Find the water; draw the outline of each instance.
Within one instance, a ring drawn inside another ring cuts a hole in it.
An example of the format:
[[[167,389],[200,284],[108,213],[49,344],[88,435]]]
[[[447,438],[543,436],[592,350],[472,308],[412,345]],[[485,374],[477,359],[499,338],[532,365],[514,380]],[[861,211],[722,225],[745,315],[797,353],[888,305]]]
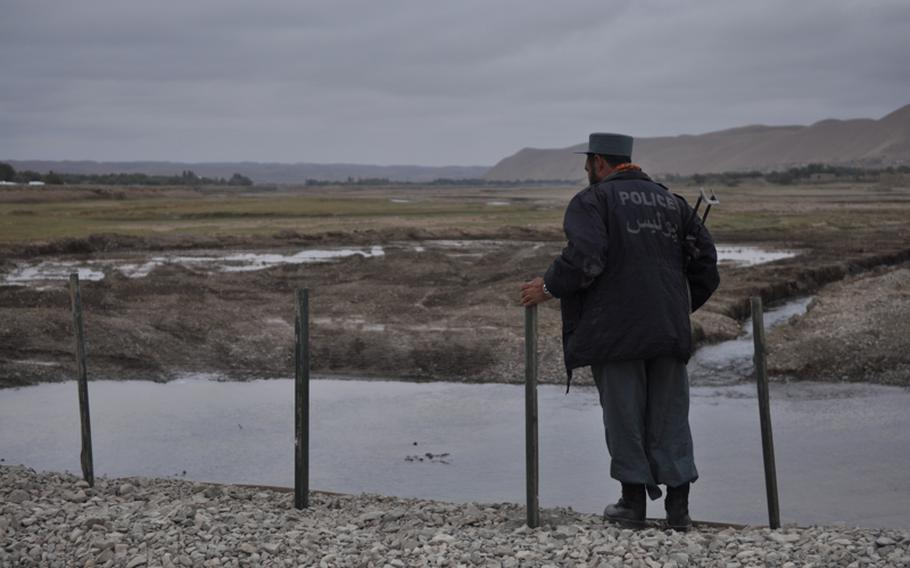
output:
[[[717,245],[718,260],[722,263],[727,263],[740,266],[752,266],[794,257],[800,254],[796,251],[788,250],[771,250],[752,246],[730,245]]]
[[[743,324],[741,336],[736,339],[702,347],[697,350],[690,361],[688,367],[691,383],[701,385],[710,385],[731,384],[739,382],[753,374],[754,341],[751,317]],[[787,321],[792,317],[804,314],[813,297],[802,297],[766,310],[763,315],[765,329],[770,329]]]
[[[514,385],[425,384],[347,380],[315,380],[311,387],[311,486],[316,489],[353,493],[366,492],[454,501],[524,502],[524,388]],[[292,486],[293,482],[293,381],[279,380],[234,383],[192,378],[169,383],[96,381],[90,384],[95,470],[97,475],[173,477],[198,480]],[[783,522],[910,527],[910,491],[906,473],[910,468],[910,391],[891,387],[819,384],[776,384],[770,389]],[[700,480],[692,486],[692,510],[698,519],[760,524],[767,523],[757,405],[753,386],[693,387],[691,417]],[[542,506],[571,506],[580,511],[597,512],[618,496],[618,484],[611,479],[595,389],[575,386],[567,396],[559,386],[539,387],[540,497]],[[0,456],[6,464],[21,463],[40,470],[80,472],[77,397],[75,383],[48,384],[0,392]],[[651,515],[661,516],[661,503],[650,504]],[[443,463],[424,454],[449,454]],[[421,455],[425,461],[407,461]]]
[[[431,240],[417,243],[397,243],[360,248],[305,249],[292,254],[282,254],[259,251],[198,251],[195,255],[177,254],[149,256],[145,255],[107,256],[99,255],[89,259],[73,260],[49,258],[38,261],[20,261],[5,274],[0,273],[0,282],[11,285],[35,285],[68,279],[71,273],[78,272],[81,280],[99,281],[105,277],[105,270],[116,270],[131,278],[147,277],[155,268],[169,264],[179,265],[195,270],[218,272],[256,271],[284,264],[304,264],[332,262],[355,256],[366,258],[379,258],[386,255],[386,248],[393,254],[400,250],[423,252],[429,248],[455,251],[448,256],[481,258],[489,252],[507,247],[541,247],[545,243],[522,241],[485,240]],[[794,251],[777,251],[747,246],[723,245],[717,247],[720,262],[741,266],[750,266],[796,256]],[[487,205],[509,205],[508,202],[491,201]]]
[[[5,283],[14,285],[53,280],[68,280],[70,273],[78,273],[80,281],[101,281],[105,275],[103,271],[87,266],[82,266],[83,262],[55,260],[52,261],[43,261],[35,264],[27,263],[22,263],[5,276]]]
[[[95,258],[78,261],[55,259],[49,259],[38,262],[22,261],[2,277],[6,284],[21,285],[60,280],[67,280],[72,272],[78,271],[81,280],[101,281],[105,276],[105,269],[114,269],[131,278],[142,278],[148,276],[155,268],[169,264],[178,265],[192,269],[213,272],[238,272],[255,271],[285,264],[307,264],[331,262],[354,256],[373,258],[385,256],[385,252],[381,246],[365,248],[305,249],[293,254],[283,254],[256,252],[207,253],[203,250],[193,256],[185,255],[137,256],[117,258]]]

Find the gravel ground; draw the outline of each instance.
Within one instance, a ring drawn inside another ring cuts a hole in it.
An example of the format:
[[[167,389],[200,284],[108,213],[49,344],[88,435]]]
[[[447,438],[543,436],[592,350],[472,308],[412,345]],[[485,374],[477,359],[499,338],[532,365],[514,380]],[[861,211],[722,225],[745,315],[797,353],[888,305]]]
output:
[[[623,530],[604,523],[596,516],[579,514],[569,509],[542,510],[542,529],[525,528],[523,507],[507,504],[456,504],[370,495],[347,496],[316,493],[311,496],[311,509],[296,511],[290,493],[259,488],[212,485],[165,479],[98,479],[94,489],[70,474],[38,473],[20,466],[0,467],[0,566],[92,567],[251,566],[625,566],[648,568],[779,566],[910,566],[910,530],[877,530],[834,527],[788,528],[781,530],[704,527],[685,534],[651,528],[640,531]]]

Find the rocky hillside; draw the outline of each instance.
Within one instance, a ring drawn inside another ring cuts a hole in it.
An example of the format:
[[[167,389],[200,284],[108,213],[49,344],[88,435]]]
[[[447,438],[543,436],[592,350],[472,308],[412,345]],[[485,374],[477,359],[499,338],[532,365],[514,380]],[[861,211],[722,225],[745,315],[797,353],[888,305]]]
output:
[[[824,120],[809,126],[747,126],[703,134],[635,139],[635,161],[651,174],[682,174],[755,170],[770,171],[817,162],[829,164],[875,167],[910,164],[910,104],[879,119]],[[491,180],[572,180],[584,178],[583,157],[572,152],[586,149],[586,142],[569,148],[555,149],[526,148],[502,160],[485,175]]]

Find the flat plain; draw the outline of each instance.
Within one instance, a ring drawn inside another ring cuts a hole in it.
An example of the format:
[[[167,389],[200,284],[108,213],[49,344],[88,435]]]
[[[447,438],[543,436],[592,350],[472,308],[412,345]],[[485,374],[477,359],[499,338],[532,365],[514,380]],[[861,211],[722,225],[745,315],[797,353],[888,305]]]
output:
[[[92,377],[166,380],[186,372],[214,372],[231,379],[292,375],[294,289],[311,288],[313,369],[318,374],[480,382],[522,381],[523,311],[518,302],[518,284],[543,272],[564,244],[561,225],[564,206],[581,186],[446,186],[408,185],[253,188],[241,190],[219,188],[62,186],[0,187],[0,386],[11,386],[71,378],[72,354],[71,318],[65,281],[12,282],[10,276],[49,262],[76,267],[94,262],[103,278],[82,282]],[[757,184],[714,188],[722,204],[712,210],[708,225],[718,243],[798,251],[798,256],[753,266],[722,265],[722,288],[693,318],[695,337],[701,343],[735,338],[748,314],[749,296],[760,295],[769,303],[807,295],[818,295],[807,314],[770,334],[772,372],[794,378],[910,383],[907,369],[910,271],[910,182],[896,179],[884,183],[787,186]],[[257,270],[212,270],[173,259],[257,254],[292,256],[303,251],[339,251],[354,251],[331,262],[270,264]],[[541,380],[563,382],[557,301],[541,307]],[[148,274],[128,276],[116,267],[147,264]],[[698,187],[682,186],[673,189],[694,203]],[[831,310],[841,315],[832,331]]]

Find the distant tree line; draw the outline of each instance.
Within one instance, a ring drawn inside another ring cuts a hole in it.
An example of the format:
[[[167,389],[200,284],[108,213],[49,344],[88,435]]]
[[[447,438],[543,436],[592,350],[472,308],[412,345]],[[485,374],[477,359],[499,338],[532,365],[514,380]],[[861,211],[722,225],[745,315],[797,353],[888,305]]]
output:
[[[878,169],[810,163],[804,166],[777,171],[764,172],[756,170],[685,175],[669,174],[662,176],[663,181],[675,184],[736,186],[745,181],[763,180],[768,183],[783,185],[803,183],[822,183],[838,181],[867,182],[877,182],[883,175],[910,174],[910,165],[892,166]],[[139,173],[83,174],[58,173],[50,171],[45,174],[30,170],[17,171],[8,163],[0,162],[0,181],[24,183],[39,181],[49,185],[80,184],[128,186],[253,186],[253,181],[248,177],[235,172],[230,178],[200,177],[190,170],[185,170],[179,175],[151,175]],[[386,178],[368,177],[364,178],[348,176],[344,181],[307,178],[304,183],[308,186],[487,186],[509,187],[535,185],[577,185],[581,179],[571,180],[518,180],[496,181],[479,178],[438,178],[428,182],[396,181]]]
[[[179,175],[150,175],[139,173],[83,174],[59,173],[50,171],[45,174],[29,170],[17,171],[9,164],[0,161],[0,181],[23,183],[38,181],[51,185],[73,184],[112,185],[126,186],[135,185],[158,186],[171,186],[180,185],[196,187],[201,186],[252,186],[253,182],[250,178],[236,172],[229,178],[218,178],[200,177],[190,170],[185,170]]]
[[[763,180],[768,183],[783,185],[803,183],[823,183],[839,181],[866,182],[877,182],[882,175],[901,174],[910,174],[910,165],[892,166],[878,169],[810,163],[804,166],[769,172],[756,170],[685,175],[669,174],[662,176],[662,180],[672,184],[706,185],[721,185],[734,187],[745,181]],[[324,180],[309,178],[304,181],[307,186],[382,186],[386,185],[455,186],[490,186],[507,187],[537,185],[576,185],[583,179],[567,180],[519,180],[497,181],[475,178],[462,178],[458,179],[438,178],[429,182],[417,182],[395,181],[388,178],[355,178],[349,176],[345,181]]]
[[[763,180],[769,183],[781,185],[788,185],[802,183],[822,183],[839,181],[868,182],[878,181],[882,175],[905,174],[910,174],[910,165],[892,166],[884,168],[865,168],[849,166],[837,166],[818,163],[811,163],[804,166],[790,168],[786,170],[765,172],[755,170],[745,171],[698,174],[686,176],[672,174],[663,176],[664,180],[671,183],[686,183],[692,185],[722,185],[734,187],[747,180]]]
[[[397,181],[386,178],[356,178],[349,176],[345,181],[308,178],[304,181],[306,186],[392,186],[507,186],[546,185],[576,185],[579,180],[516,180],[498,181],[479,178],[438,178],[431,181]]]

